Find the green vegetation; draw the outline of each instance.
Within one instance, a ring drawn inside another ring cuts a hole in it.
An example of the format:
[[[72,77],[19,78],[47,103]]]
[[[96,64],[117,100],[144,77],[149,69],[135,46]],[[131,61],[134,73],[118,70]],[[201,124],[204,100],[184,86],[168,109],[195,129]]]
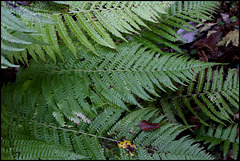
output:
[[[214,20],[212,14],[218,11],[219,1],[169,1],[65,1],[32,1],[6,1],[1,3],[1,16],[2,20],[1,35],[1,69],[21,66],[17,73],[16,82],[4,84],[1,88],[1,159],[53,159],[80,160],[105,159],[114,160],[123,159],[127,160],[134,159],[144,160],[173,159],[184,160],[201,159],[212,160],[217,158],[207,150],[221,143],[225,157],[232,149],[235,160],[238,154],[237,118],[235,114],[239,108],[239,71],[226,67],[227,63],[209,62],[202,62],[189,57],[179,47],[181,40],[185,41],[177,32],[180,28],[190,32],[197,32],[197,28],[188,22],[194,22],[203,24],[202,20]],[[148,131],[142,131],[137,125],[143,120],[153,123],[160,123],[160,128]],[[120,148],[119,143],[125,140],[130,141],[136,148]],[[190,122],[188,116],[195,116],[201,125],[200,129],[195,130],[195,124]],[[216,130],[210,122],[218,125]],[[227,75],[223,75],[226,68]],[[208,142],[210,145],[203,148]]]

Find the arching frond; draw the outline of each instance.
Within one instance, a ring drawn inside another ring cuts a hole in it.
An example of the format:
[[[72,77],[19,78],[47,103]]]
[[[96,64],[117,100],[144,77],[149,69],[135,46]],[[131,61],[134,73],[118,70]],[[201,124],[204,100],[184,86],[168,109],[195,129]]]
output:
[[[220,2],[202,1],[193,2],[139,1],[50,1],[43,2],[17,1],[3,1],[1,5],[1,54],[1,68],[18,67],[12,63],[25,62],[29,67],[23,67],[18,70],[16,81],[11,84],[4,84],[1,89],[1,159],[77,159],[125,160],[196,159],[215,159],[199,146],[201,145],[182,132],[189,127],[186,115],[193,113],[205,126],[210,119],[221,124],[232,123],[230,127],[217,126],[215,135],[211,124],[207,133],[209,139],[205,139],[205,144],[212,140],[209,149],[223,140],[223,147],[224,157],[231,148],[235,158],[238,153],[237,127],[233,123],[236,118],[235,111],[239,109],[239,74],[237,70],[229,70],[227,75],[223,75],[223,68],[213,71],[211,67],[222,63],[200,62],[180,54],[181,50],[177,47],[181,37],[176,30],[181,29],[190,32],[198,31],[189,21],[199,23],[203,19],[210,20],[218,8]],[[147,127],[148,131],[144,131],[137,126],[144,120],[150,123],[157,123],[157,129]],[[202,126],[199,140],[207,136]],[[188,126],[177,124],[180,119]],[[165,52],[165,48],[169,51],[176,51],[176,53]]]

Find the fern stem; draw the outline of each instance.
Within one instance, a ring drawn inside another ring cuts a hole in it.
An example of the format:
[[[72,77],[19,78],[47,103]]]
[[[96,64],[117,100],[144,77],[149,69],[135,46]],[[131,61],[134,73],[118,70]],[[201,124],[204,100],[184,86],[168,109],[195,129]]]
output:
[[[184,97],[188,97],[200,95],[205,94],[209,94],[220,93],[218,92],[205,92],[207,93],[202,92],[202,93],[191,94],[187,95],[182,95],[169,97],[161,98],[157,98],[157,100],[163,100],[175,98]]]
[[[100,138],[112,141],[119,142],[120,142],[120,141],[112,139],[99,136],[87,133],[80,131],[73,130],[59,127],[54,126],[45,124],[43,123],[37,122],[33,120],[30,121],[40,124],[41,125],[42,125],[50,127],[57,129],[68,131],[72,132],[81,133],[82,134],[91,136]]]
[[[73,72],[71,71],[80,72],[87,72],[91,73],[98,72],[160,72],[157,70],[148,70],[150,71],[142,70],[131,70],[133,69],[125,70],[118,69],[114,70],[68,70],[52,71],[48,73],[61,72]],[[161,71],[180,71],[180,70],[176,69],[161,69]],[[187,68],[182,68],[181,70],[186,70],[190,70],[190,67],[189,69]]]
[[[96,11],[101,11],[108,10],[121,9],[125,9],[122,7],[120,8],[113,8],[99,9],[92,9],[86,10],[74,11],[66,12],[69,13],[78,13],[89,12],[93,11],[91,12]],[[58,13],[50,15],[50,16],[55,15],[65,14],[65,12],[63,13]]]
[[[120,141],[104,137],[91,134],[80,131],[73,130],[64,128],[58,127],[52,125],[48,125],[43,123],[37,122],[33,120],[30,121],[33,122],[34,122],[39,124],[45,126],[57,129],[62,130],[73,132],[78,133],[85,135],[86,135],[99,138],[107,140],[112,141],[119,143],[122,141]],[[156,149],[150,149],[153,151],[157,153],[170,153],[168,152],[163,152],[159,151]],[[143,149],[147,149],[147,147],[136,146],[139,148]]]

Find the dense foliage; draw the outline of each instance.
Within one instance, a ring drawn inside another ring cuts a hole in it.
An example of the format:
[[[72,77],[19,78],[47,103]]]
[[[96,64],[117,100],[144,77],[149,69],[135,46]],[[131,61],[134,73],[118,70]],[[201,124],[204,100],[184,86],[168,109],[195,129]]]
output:
[[[239,140],[236,114],[239,108],[239,70],[228,67],[227,63],[211,62],[205,62],[193,59],[185,53],[179,46],[190,42],[180,34],[181,30],[191,33],[197,34],[199,30],[193,23],[204,25],[204,20],[212,21],[219,8],[219,2],[215,1],[114,1],[6,1],[1,3],[1,69],[21,66],[17,73],[17,77],[15,83],[6,83],[1,88],[1,159],[91,159],[138,159],[142,160],[155,159],[217,159],[216,155],[207,151],[217,145],[221,146],[224,158],[228,153],[233,153],[233,158],[237,160]],[[145,127],[143,131],[138,125],[143,120],[148,123],[143,126],[157,125],[157,128]],[[226,43],[226,37],[220,45]],[[195,118],[195,122],[188,118]]]

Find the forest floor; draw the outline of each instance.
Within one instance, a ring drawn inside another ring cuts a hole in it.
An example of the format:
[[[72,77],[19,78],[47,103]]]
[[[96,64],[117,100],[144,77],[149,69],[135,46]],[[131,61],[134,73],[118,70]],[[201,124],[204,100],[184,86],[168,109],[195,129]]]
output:
[[[180,46],[183,51],[193,57],[201,61],[210,62],[229,63],[230,67],[235,68],[239,68],[239,1],[221,1],[219,10],[217,14],[213,14],[213,21],[204,21],[205,27],[204,25],[195,27],[200,27],[200,32],[195,35],[195,39],[190,43],[185,44]],[[191,38],[191,32],[188,38],[186,32],[186,39]]]

